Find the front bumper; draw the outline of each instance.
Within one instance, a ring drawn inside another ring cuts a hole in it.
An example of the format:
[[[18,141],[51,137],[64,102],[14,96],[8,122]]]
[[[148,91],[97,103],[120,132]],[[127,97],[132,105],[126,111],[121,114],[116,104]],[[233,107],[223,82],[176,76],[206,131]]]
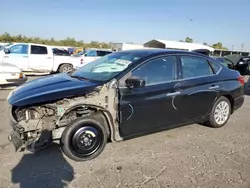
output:
[[[24,131],[23,127],[22,127],[19,125],[18,124],[12,115],[12,106],[10,106],[9,110],[10,126],[12,127],[12,131],[8,137],[8,140],[13,143],[13,144],[15,148],[16,152],[19,151],[23,151],[25,148],[24,135],[23,133]]]
[[[8,140],[13,143],[16,153],[18,151],[23,151],[25,149],[24,144],[24,142],[21,138],[20,132],[19,134],[17,131],[13,130],[10,135],[9,134]]]
[[[7,86],[8,85],[15,86],[19,86],[26,82],[27,81],[27,77],[25,76],[26,77],[15,79],[6,79]]]

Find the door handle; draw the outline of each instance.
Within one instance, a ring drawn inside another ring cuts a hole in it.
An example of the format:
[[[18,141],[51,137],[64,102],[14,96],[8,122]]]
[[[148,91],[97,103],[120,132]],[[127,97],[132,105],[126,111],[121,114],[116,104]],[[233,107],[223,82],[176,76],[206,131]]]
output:
[[[29,56],[22,56],[23,58],[27,58]]]
[[[175,96],[180,94],[180,92],[170,92],[172,93],[167,93],[166,96]]]
[[[220,87],[217,85],[216,86],[212,86],[208,88],[210,89],[213,90],[211,89],[216,89]]]

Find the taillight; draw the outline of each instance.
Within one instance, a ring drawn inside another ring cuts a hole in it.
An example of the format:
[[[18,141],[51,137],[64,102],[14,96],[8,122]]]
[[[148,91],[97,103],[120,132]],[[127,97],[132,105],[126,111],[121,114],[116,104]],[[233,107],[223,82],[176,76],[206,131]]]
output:
[[[245,83],[244,77],[240,75],[238,78],[238,80],[241,84],[243,87]]]

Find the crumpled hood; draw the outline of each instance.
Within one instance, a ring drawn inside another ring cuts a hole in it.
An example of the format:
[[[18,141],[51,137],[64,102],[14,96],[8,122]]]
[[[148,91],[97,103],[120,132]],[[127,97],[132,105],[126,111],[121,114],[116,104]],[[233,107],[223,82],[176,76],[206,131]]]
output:
[[[93,91],[96,86],[101,85],[100,83],[95,83],[84,80],[80,80],[76,78],[73,78],[66,74],[62,73],[62,74],[51,75],[28,82],[20,86],[11,92],[8,98],[9,104],[16,106],[23,106],[30,105],[38,103],[47,102],[61,99],[67,97],[77,96],[85,94]]]

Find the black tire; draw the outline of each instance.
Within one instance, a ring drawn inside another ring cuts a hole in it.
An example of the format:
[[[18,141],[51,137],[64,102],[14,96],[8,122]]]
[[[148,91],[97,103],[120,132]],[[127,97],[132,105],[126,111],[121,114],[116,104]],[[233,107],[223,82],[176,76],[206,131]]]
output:
[[[93,159],[97,157],[102,152],[106,145],[108,136],[107,131],[103,125],[98,122],[100,121],[94,120],[96,119],[90,116],[89,117],[81,118],[75,120],[68,125],[65,129],[62,135],[60,143],[61,144],[61,148],[65,155],[71,159],[75,161],[85,161]],[[86,136],[90,143],[92,145],[86,145],[85,140]],[[86,148],[90,148],[88,152]]]
[[[209,115],[208,120],[206,123],[208,126],[215,128],[219,128],[225,125],[228,121],[230,117],[231,113],[231,104],[227,97],[221,96],[214,104],[212,109]],[[228,115],[224,122],[219,124],[216,120],[216,116],[215,113],[216,109],[220,103],[222,104],[223,102],[227,103],[228,107]]]
[[[58,69],[59,73],[69,73],[73,71],[73,66],[70,64],[63,64],[59,67],[59,71]]]

